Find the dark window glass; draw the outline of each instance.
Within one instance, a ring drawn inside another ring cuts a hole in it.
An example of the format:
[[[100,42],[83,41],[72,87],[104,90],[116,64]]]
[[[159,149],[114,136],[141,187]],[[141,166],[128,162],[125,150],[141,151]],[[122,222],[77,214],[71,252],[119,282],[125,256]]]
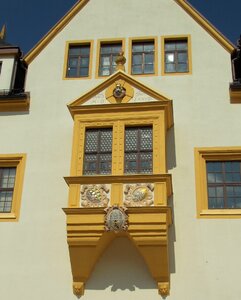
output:
[[[85,147],[84,164],[84,168],[83,175],[106,174],[111,174],[112,150],[112,129],[108,128],[102,129],[87,129],[85,135]]]
[[[108,76],[114,73],[115,71],[116,66],[116,62],[115,61],[122,48],[122,44],[120,43],[114,43],[109,44],[103,43],[100,48],[100,53],[99,72],[99,76]]]
[[[183,40],[166,40],[165,43],[165,73],[184,73],[189,71],[188,62],[188,53],[187,40],[185,39]]]
[[[69,46],[68,59],[67,70],[66,77],[70,78],[87,77],[88,77],[89,73],[90,50],[90,44],[85,44],[87,45],[71,45]]]
[[[2,66],[2,62],[0,60],[0,73],[1,75]]]
[[[149,41],[147,42],[133,42],[132,45],[132,74],[153,74],[154,72],[154,41]]]
[[[11,212],[12,206],[13,193],[16,174],[16,168],[14,167],[9,167],[11,168],[6,167],[2,167],[1,169],[0,167],[0,213],[7,213]]]
[[[152,127],[126,127],[125,132],[125,173],[152,173]]]
[[[208,209],[230,209],[241,208],[241,176],[240,161],[226,161],[222,162],[210,161],[206,163],[207,171],[208,196]]]

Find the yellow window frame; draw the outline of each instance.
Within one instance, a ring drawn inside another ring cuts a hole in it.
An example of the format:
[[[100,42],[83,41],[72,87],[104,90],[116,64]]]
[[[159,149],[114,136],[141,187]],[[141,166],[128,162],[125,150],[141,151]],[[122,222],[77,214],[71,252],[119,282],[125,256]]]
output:
[[[195,164],[196,186],[197,215],[198,218],[241,218],[241,209],[208,209],[208,198],[207,183],[206,166],[206,162],[211,161],[241,161],[241,147],[204,147],[200,148],[195,148],[194,153],[195,151]]]
[[[16,167],[16,174],[14,187],[12,201],[12,205],[11,212],[7,213],[0,213],[0,222],[9,221],[17,221],[19,220],[20,210],[21,200],[23,185],[24,174],[26,158],[26,154],[0,154],[0,167]]]

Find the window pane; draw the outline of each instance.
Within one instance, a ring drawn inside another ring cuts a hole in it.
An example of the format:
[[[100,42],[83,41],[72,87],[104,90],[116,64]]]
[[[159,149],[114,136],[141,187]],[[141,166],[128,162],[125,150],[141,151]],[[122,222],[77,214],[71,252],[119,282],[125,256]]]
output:
[[[81,47],[79,46],[70,46],[69,49],[69,55],[80,55],[81,51]]]
[[[176,49],[179,50],[187,50],[187,41],[177,41],[176,44]]]
[[[140,65],[136,65],[132,67],[132,74],[142,74],[142,66]]]
[[[154,55],[152,54],[146,54],[145,57],[145,64],[153,64],[154,62]]]
[[[69,67],[77,67],[78,63],[78,58],[70,58],[69,61]]]
[[[134,56],[133,54],[132,61],[133,61],[133,65],[140,64],[142,64],[142,55],[140,54],[135,54]]]
[[[132,52],[143,52],[143,45],[141,44],[133,44],[132,48]]]
[[[176,48],[175,42],[170,41],[166,41],[165,44],[165,50],[169,51],[177,49]]]
[[[169,73],[174,72],[176,71],[175,68],[175,64],[172,64],[168,63],[167,65],[166,63],[165,70],[167,72],[171,72]]]
[[[96,130],[88,130],[87,128],[86,133],[85,148],[85,152],[97,152],[98,146],[98,131]]]
[[[77,77],[77,68],[69,68],[67,72],[67,77]]]
[[[140,146],[142,150],[151,150],[152,148],[152,128],[146,127],[148,128],[145,128],[141,129],[141,137]]]
[[[170,63],[174,62],[174,53],[166,53],[165,58],[166,56],[165,60],[168,64],[169,63],[172,62]]]
[[[83,67],[88,67],[89,65],[89,58],[88,57],[84,57],[82,58],[81,58],[80,62],[80,66]]]
[[[177,72],[187,72],[188,70],[187,64],[178,64],[177,68]]]
[[[125,147],[126,151],[131,151],[135,150],[137,151],[138,132],[135,128],[131,129],[133,128],[128,128],[127,130],[126,128],[125,139]]]
[[[178,62],[181,63],[187,63],[187,53],[178,53]]]
[[[144,66],[144,73],[146,74],[150,74],[154,73],[154,66],[152,65],[148,65],[150,64]]]
[[[111,129],[109,130],[104,130],[100,132],[100,151],[103,152],[111,152],[112,146],[112,133]]]
[[[153,42],[151,43],[144,43],[144,52],[153,52],[154,50],[154,43]]]
[[[101,65],[104,66],[109,66],[110,64],[110,57],[106,56],[102,56],[104,57],[101,57]]]
[[[104,69],[104,67],[100,69],[100,76],[106,76],[110,75],[110,68],[109,67],[105,67]]]
[[[84,77],[89,75],[88,72],[89,69],[87,68],[82,68],[81,67],[80,72],[81,77]]]

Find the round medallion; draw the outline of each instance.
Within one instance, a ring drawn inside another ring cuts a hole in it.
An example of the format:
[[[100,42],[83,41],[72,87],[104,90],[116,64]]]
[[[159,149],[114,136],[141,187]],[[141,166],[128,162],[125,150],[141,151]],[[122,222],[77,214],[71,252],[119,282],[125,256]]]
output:
[[[105,219],[105,223],[106,223],[105,227],[107,231],[113,231],[117,232],[122,230],[126,230],[128,226],[127,223],[127,218],[128,218],[124,210],[125,209],[115,206],[108,209],[107,212]]]

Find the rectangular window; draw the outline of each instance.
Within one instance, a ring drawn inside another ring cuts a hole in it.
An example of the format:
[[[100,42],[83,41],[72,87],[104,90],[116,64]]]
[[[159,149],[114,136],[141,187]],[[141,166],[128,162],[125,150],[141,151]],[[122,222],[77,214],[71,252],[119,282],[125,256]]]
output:
[[[68,53],[67,65],[66,76],[68,78],[74,78],[87,77],[89,76],[90,68],[90,43],[86,44],[69,44]]]
[[[165,73],[187,73],[189,72],[188,51],[188,42],[187,38],[183,38],[185,39],[165,39],[164,42],[165,59],[164,57],[165,65]]]
[[[114,73],[115,71],[116,66],[116,62],[115,61],[122,48],[122,42],[111,43],[101,42],[100,47],[99,66],[99,76],[108,76]]]
[[[86,129],[85,136],[85,142],[84,165],[84,175],[107,174],[111,174],[112,152],[112,128],[103,128],[99,129],[97,128],[95,129]]]
[[[132,41],[132,46],[131,67],[131,74],[135,75],[148,74],[154,74],[155,72],[155,44],[154,40],[149,40],[151,41]]]
[[[12,206],[13,194],[15,181],[16,173],[16,167],[12,167],[8,168],[9,167],[2,167],[4,168],[0,168],[0,213],[7,213],[11,212]]]
[[[153,146],[152,139],[152,127],[148,126],[149,127],[126,127],[125,130],[125,174],[142,173],[152,173],[152,150]]]
[[[20,206],[22,189],[24,172],[26,155],[24,154],[11,154],[7,155],[0,155],[0,221],[17,221],[19,217]]]
[[[196,179],[197,209],[198,217],[208,218],[213,217],[219,218],[224,217],[241,217],[241,147],[231,147],[225,148],[221,147],[217,148],[195,148],[195,155]]]
[[[208,161],[206,164],[207,173],[208,193],[208,209],[232,209],[241,208],[241,178],[240,161]]]

